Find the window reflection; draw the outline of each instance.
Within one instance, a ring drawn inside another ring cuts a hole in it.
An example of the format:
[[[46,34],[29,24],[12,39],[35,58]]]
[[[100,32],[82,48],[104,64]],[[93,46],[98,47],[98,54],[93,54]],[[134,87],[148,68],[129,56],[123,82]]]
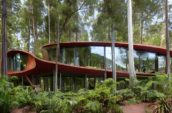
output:
[[[155,53],[147,52],[138,51],[134,51],[134,55],[135,65],[136,72],[152,72],[150,73],[155,72],[155,64],[156,54]]]
[[[89,66],[90,64],[90,55],[91,57],[90,52],[91,52],[90,47],[79,47],[81,48],[77,48],[78,55],[79,61],[79,65],[82,66]]]
[[[166,63],[166,59],[165,56],[158,56],[158,71],[161,72],[165,72]]]
[[[111,70],[112,68],[112,60],[111,47],[105,46],[88,46],[86,47],[71,47],[73,48],[65,47],[61,48],[60,53],[61,51],[61,55],[60,55],[62,63],[83,66],[89,66],[91,67],[104,69],[106,65],[106,68]],[[135,65],[136,72],[144,72],[153,73],[158,71],[161,72],[165,72],[165,56],[159,55],[156,54],[156,53],[140,51],[134,51],[134,55]],[[115,47],[115,51],[116,69],[118,71],[127,71],[128,67],[128,52],[127,48],[121,47]],[[50,60],[55,60],[56,58],[56,49],[52,47],[53,48],[48,49],[49,59]],[[105,51],[105,55],[104,53]]]
[[[119,71],[123,71],[127,70],[127,64],[128,60],[127,53],[127,49],[123,48],[116,47],[115,50],[115,52],[116,56],[115,54],[116,60],[116,69]]]
[[[27,61],[27,56],[26,55],[18,54],[20,53],[16,54],[13,56],[8,57],[8,70],[15,71],[20,71],[25,69]]]
[[[62,77],[62,82],[63,80],[62,84],[63,82],[62,88],[64,92],[65,90],[65,92],[73,90],[73,82],[72,77],[68,77],[64,76],[66,77]]]
[[[49,47],[51,48],[47,48],[48,56],[49,60],[52,61],[56,61],[56,47]]]
[[[92,46],[89,48],[91,49],[90,60],[90,66],[97,68],[103,68],[104,64],[104,47]]]
[[[106,53],[106,68],[108,69],[112,69],[112,60],[111,47],[106,47],[106,51],[105,49]]]
[[[116,68],[117,71],[126,71],[127,69],[127,60],[128,62],[127,58],[128,60],[127,53],[127,49],[125,48],[115,47],[115,54]],[[111,47],[106,47],[106,68],[108,69],[112,69],[112,60]]]
[[[64,59],[64,63],[67,64],[75,65],[74,64],[74,48],[64,48],[64,54],[63,52],[64,56],[62,57],[66,57]]]

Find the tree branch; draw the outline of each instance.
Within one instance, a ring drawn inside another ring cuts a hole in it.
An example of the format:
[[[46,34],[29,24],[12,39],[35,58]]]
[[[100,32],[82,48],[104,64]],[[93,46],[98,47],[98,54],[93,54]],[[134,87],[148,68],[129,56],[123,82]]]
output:
[[[66,16],[66,17],[61,29],[60,36],[61,38],[61,34],[62,35],[67,24],[74,14],[81,10],[84,5],[85,5],[86,1],[87,0],[84,0],[80,7],[76,10],[77,11],[72,12],[70,16]]]

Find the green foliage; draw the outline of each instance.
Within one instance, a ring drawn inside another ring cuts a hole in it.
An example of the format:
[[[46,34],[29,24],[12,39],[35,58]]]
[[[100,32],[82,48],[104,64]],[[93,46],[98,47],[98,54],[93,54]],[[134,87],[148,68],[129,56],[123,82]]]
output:
[[[131,86],[133,87],[127,87],[129,80],[127,79],[124,81],[118,83],[118,87],[119,86],[122,88],[117,91],[117,95],[120,95],[121,97],[120,103],[126,101],[129,103],[136,103],[140,101],[148,102],[152,102],[160,100],[161,98],[170,97],[171,97],[172,93],[171,92],[172,88],[169,86],[171,86],[171,82],[170,85],[167,76],[163,74],[157,74],[156,76],[152,77],[142,80],[135,80],[133,85]],[[124,85],[123,86],[123,87],[120,86]]]
[[[162,98],[156,107],[153,111],[153,113],[171,113],[172,109],[172,107],[171,103],[170,103],[166,100],[163,98],[163,100]]]
[[[27,105],[32,105],[33,104],[32,100],[32,96],[35,95],[31,92],[33,91],[30,87],[26,87],[18,86],[17,87],[13,87],[12,90],[13,94],[11,95],[15,95],[11,98],[12,103],[11,101],[11,107],[19,107]]]
[[[72,92],[63,93],[59,91],[55,92],[46,92],[42,91],[40,92],[36,92],[30,87],[16,86],[12,83],[10,79],[7,79],[1,78],[0,87],[0,108],[3,113],[6,113],[10,111],[10,109],[18,108],[23,107],[28,105],[35,109],[37,112],[44,113],[103,113],[107,111],[110,113],[121,113],[121,109],[119,105],[116,102],[121,99],[120,98],[119,96],[115,95],[114,88],[115,88],[115,84],[113,80],[111,79],[106,80],[104,83],[98,84],[95,90],[81,90],[76,93]]]
[[[167,81],[167,77],[164,75],[157,75],[157,76],[144,80],[135,81],[134,86],[132,87],[127,86],[129,80],[121,81],[117,85],[112,79],[108,79],[101,83],[97,83],[95,89],[91,90],[86,90],[82,89],[77,92],[68,92],[64,93],[59,91],[55,92],[46,92],[44,91],[36,92],[30,87],[15,86],[11,81],[15,81],[16,78],[11,79],[5,78],[1,78],[0,87],[0,109],[3,113],[7,113],[10,109],[23,107],[28,105],[32,107],[36,111],[42,113],[106,113],[104,112],[113,113],[123,113],[119,105],[127,103],[131,104],[133,103],[137,103],[141,101],[152,102],[160,100],[156,110],[155,111],[159,112],[158,109],[168,110],[170,105],[166,101],[161,99],[168,97],[170,99],[172,94],[164,89],[168,87]],[[120,85],[121,89],[115,87]]]
[[[11,77],[9,80],[9,78],[5,76],[0,78],[1,82],[0,83],[0,109],[2,112],[3,113],[8,113],[10,110],[11,109],[24,106],[27,105],[32,105],[32,100],[33,92],[32,92],[33,90],[28,87],[16,86],[15,88],[14,83],[9,81],[13,81],[17,78]]]
[[[6,77],[2,77],[4,78],[0,78],[1,82],[0,83],[0,111],[2,111],[2,113],[8,113],[9,112],[9,108],[11,101],[11,95],[13,84],[7,81],[9,79]]]

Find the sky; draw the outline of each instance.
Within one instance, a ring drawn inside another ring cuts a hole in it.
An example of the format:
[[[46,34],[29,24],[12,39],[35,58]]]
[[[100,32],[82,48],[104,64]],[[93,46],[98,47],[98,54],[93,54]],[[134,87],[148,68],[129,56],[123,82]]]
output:
[[[172,4],[172,0],[169,0],[169,3]]]

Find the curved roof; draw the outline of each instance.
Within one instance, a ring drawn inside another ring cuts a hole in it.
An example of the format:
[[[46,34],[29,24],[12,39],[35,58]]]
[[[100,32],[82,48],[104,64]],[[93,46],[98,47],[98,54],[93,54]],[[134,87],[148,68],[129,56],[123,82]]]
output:
[[[60,43],[60,47],[78,47],[93,46],[110,46],[113,44],[110,42],[67,42],[63,43]],[[145,51],[150,52],[154,52],[158,54],[166,55],[166,49],[158,46],[146,45],[139,44],[135,44],[133,45],[135,50]],[[116,45],[114,46],[119,47],[123,47],[128,48],[128,43],[118,42],[114,44]],[[56,46],[56,43],[51,43],[53,44],[48,44],[43,46],[42,48],[45,49],[43,48],[54,47]],[[170,55],[172,56],[172,51],[170,51]]]
[[[29,52],[17,50],[12,50],[8,52],[8,56],[10,56],[18,53],[23,54],[28,56],[27,65],[24,70],[20,71],[8,71],[8,75],[13,76],[21,76],[33,74],[33,75],[37,76],[43,73],[47,73],[51,72],[55,70],[56,64],[56,62],[45,60],[36,57],[36,56]],[[97,69],[92,67],[88,67],[76,66],[68,64],[64,64],[59,62],[57,64],[58,65],[58,69],[62,72],[65,72],[77,74],[85,74],[89,76],[104,76],[105,70],[103,69]],[[61,42],[60,47],[74,47],[92,46],[111,46],[111,43],[109,42],[71,42],[69,43],[62,43]],[[166,54],[166,50],[167,49],[154,46],[149,46],[145,45],[135,44],[134,47],[135,50],[146,51],[153,52],[164,55]],[[127,71],[117,71],[117,77],[128,77],[129,75]],[[137,73],[137,76],[143,77],[144,76],[151,76],[154,74],[152,73]],[[128,44],[126,43],[116,43],[115,46],[120,47],[128,47]],[[112,71],[110,70],[106,70],[107,76],[107,77],[111,77],[112,73]],[[43,46],[43,48],[52,47],[56,46],[56,44],[51,44]],[[172,50],[170,53],[172,57]]]

